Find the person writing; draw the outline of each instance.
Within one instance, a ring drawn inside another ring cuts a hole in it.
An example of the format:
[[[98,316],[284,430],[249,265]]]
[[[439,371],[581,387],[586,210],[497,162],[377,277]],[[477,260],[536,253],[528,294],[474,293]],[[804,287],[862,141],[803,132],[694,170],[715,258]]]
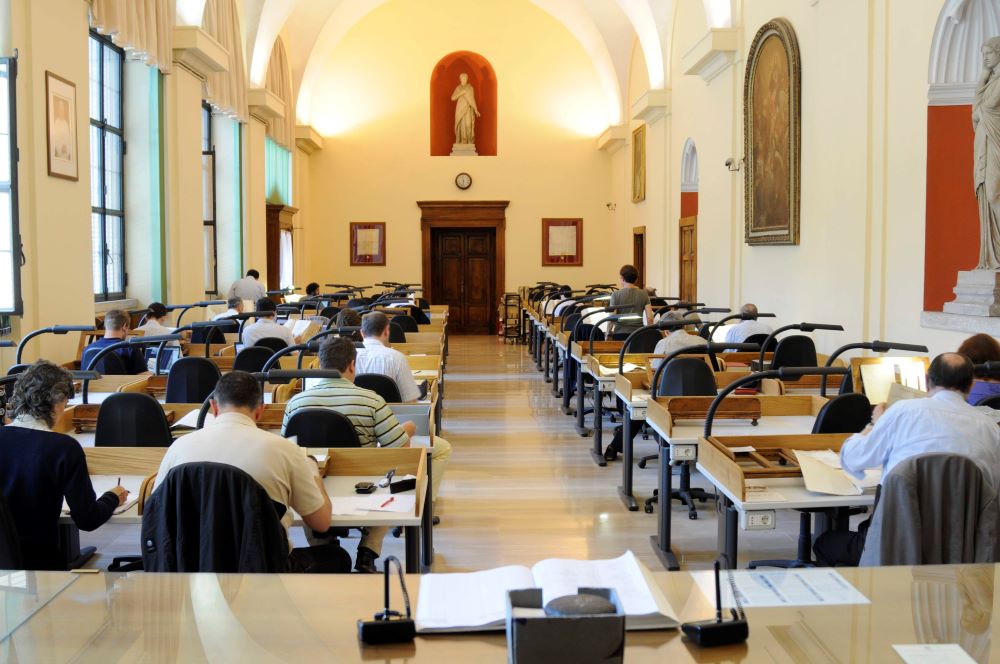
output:
[[[402,353],[389,347],[389,319],[383,312],[370,312],[361,318],[361,331],[364,347],[357,352],[357,372],[367,374],[379,374],[387,376],[395,382],[403,402],[414,402],[421,398],[423,392],[415,381],[407,359]]]
[[[72,378],[66,370],[41,359],[27,369],[16,382],[10,404],[13,417],[11,424],[0,428],[0,490],[12,514],[24,567],[33,570],[65,570],[66,562],[60,554],[58,524],[64,501],[68,504],[72,521],[80,530],[91,531],[106,523],[117,507],[125,503],[129,491],[118,485],[97,498],[88,471],[86,457],[79,443],[73,437],[52,431],[74,393]]]
[[[881,404],[874,409],[871,424],[845,441],[840,450],[841,467],[860,479],[865,469],[881,467],[883,478],[900,462],[912,456],[929,453],[949,453],[969,457],[978,464],[995,490],[1000,486],[1000,429],[992,419],[966,402],[973,380],[973,365],[967,357],[956,353],[945,353],[934,358],[927,373],[928,397],[900,401],[887,409]],[[830,531],[818,537],[813,547],[818,563],[829,566],[840,565],[857,566],[860,561],[871,518],[860,524],[858,531]]]

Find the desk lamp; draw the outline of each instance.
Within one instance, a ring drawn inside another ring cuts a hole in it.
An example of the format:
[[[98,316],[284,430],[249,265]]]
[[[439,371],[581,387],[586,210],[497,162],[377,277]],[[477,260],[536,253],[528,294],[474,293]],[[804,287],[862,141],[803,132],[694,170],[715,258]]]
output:
[[[769,335],[761,346],[759,361],[760,366],[764,368],[765,354],[774,339],[782,332],[793,329],[800,330],[804,332],[811,332],[815,330],[823,330],[842,331],[845,329],[840,325],[802,322],[801,323],[785,325],[776,329]]]
[[[116,350],[128,346],[158,346],[157,359],[155,363],[155,375],[159,375],[160,361],[164,347],[170,342],[181,340],[181,334],[171,334],[167,335],[157,335],[145,337],[132,337],[101,348],[91,358],[87,365],[83,367],[84,371],[92,372],[98,364],[99,360]],[[82,400],[84,404],[88,403],[89,385],[91,378],[83,378]]]
[[[748,314],[740,313],[724,317],[713,326],[710,334],[710,338],[714,338],[714,335],[718,328],[722,326],[727,322],[731,320],[741,320],[745,321],[750,320],[755,320],[759,318],[774,318],[777,316],[773,313],[758,313],[754,315]]]
[[[188,304],[174,304],[166,305],[165,307],[167,311],[173,311],[180,310],[180,313],[177,315],[176,324],[179,328],[183,317],[191,308],[205,308],[212,306],[226,305],[228,300],[208,300],[206,301],[200,301]]]
[[[341,377],[341,372],[334,370],[310,369],[301,369],[297,370],[273,370],[266,372],[256,372],[251,375],[260,382],[262,387],[265,382],[278,383],[286,383],[293,379],[300,378],[324,378],[333,379]],[[214,390],[202,403],[197,420],[196,429],[202,429],[211,406],[211,401],[214,397]]]

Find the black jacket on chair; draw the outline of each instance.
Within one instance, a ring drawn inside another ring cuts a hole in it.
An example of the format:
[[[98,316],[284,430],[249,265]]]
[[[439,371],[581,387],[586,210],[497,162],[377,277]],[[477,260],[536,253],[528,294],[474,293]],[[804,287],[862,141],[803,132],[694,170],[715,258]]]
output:
[[[285,572],[288,564],[288,540],[275,505],[266,492],[251,476],[238,468],[224,464],[204,462],[183,464],[172,469],[162,483],[145,503],[141,532],[143,569],[148,572],[205,572],[226,573]]]

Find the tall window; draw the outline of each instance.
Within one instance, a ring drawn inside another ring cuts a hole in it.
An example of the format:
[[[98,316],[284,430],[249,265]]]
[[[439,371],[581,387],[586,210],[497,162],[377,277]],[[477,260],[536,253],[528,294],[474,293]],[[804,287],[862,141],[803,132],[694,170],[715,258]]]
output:
[[[9,334],[9,318],[5,314],[22,314],[20,285],[21,245],[18,224],[16,123],[15,83],[16,75],[16,60],[9,58],[0,58],[0,335]]]
[[[205,293],[214,295],[218,293],[217,278],[217,254],[215,154],[212,132],[212,113],[209,104],[202,104],[202,117],[203,143],[202,147],[203,205],[204,263],[204,273]]]
[[[126,277],[124,261],[125,251],[124,222],[124,159],[125,143],[123,135],[123,51],[105,37],[91,31],[89,47],[92,236],[93,287],[97,301],[120,299],[125,295]]]

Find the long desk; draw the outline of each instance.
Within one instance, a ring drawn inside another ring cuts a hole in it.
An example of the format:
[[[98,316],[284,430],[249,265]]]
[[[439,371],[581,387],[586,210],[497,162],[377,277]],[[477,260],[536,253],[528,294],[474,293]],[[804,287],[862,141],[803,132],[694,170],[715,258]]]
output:
[[[0,576],[0,600],[7,609],[0,631],[0,659],[25,662],[212,661],[270,662],[283,661],[375,661],[391,663],[455,662],[506,663],[507,657],[505,633],[418,636],[413,643],[365,647],[357,640],[357,619],[369,619],[383,604],[381,575],[70,574],[59,572],[31,572]],[[746,609],[750,635],[746,643],[709,649],[695,647],[677,631],[626,632],[624,662],[779,662],[900,662],[892,648],[894,644],[957,643],[978,662],[995,660],[997,644],[995,616],[1000,610],[1000,595],[992,592],[1000,567],[989,565],[839,569],[839,573],[872,603],[851,605]],[[652,575],[683,622],[712,618],[715,610],[688,572],[657,572]],[[415,607],[421,590],[420,576],[407,576],[411,605]],[[391,590],[393,608],[402,609],[402,597],[395,581]]]

